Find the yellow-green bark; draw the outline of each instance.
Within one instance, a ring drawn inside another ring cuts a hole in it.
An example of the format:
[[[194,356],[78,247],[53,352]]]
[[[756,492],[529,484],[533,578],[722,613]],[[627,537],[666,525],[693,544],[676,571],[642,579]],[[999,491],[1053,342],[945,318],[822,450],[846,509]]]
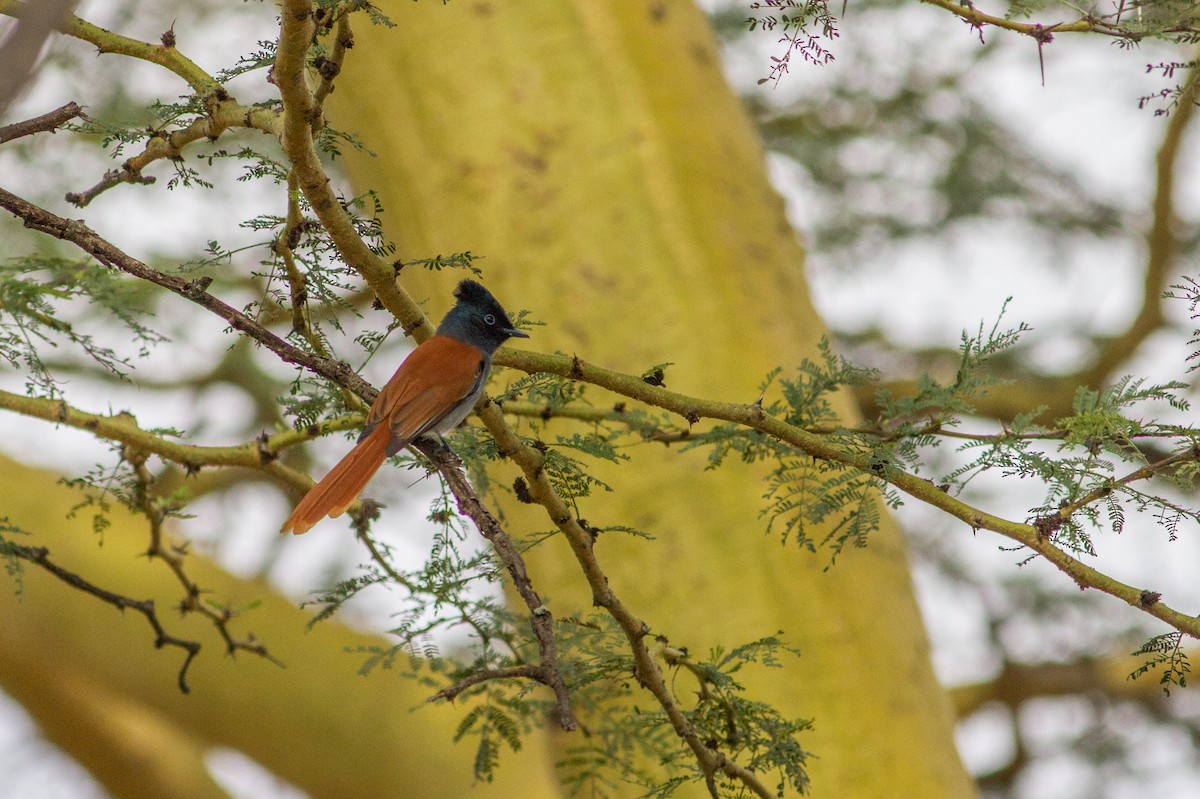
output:
[[[673,389],[721,399],[751,401],[772,365],[793,366],[813,351],[824,330],[804,289],[803,252],[766,177],[763,152],[746,114],[722,78],[716,44],[702,14],[685,2],[385,3],[397,29],[357,27],[357,43],[331,104],[338,124],[360,131],[380,157],[346,159],[358,189],[375,188],[384,200],[388,230],[408,258],[468,249],[484,256],[485,281],[510,308],[528,308],[548,326],[534,330],[531,348],[563,351],[631,373],[668,360],[667,382]],[[804,655],[751,690],[791,715],[813,716],[817,728],[803,743],[820,757],[811,765],[815,793],[824,797],[965,796],[974,792],[954,751],[948,701],[932,675],[901,540],[890,524],[864,550],[847,553],[827,572],[827,554],[809,555],[763,534],[761,473],[734,464],[706,473],[703,457],[647,448],[626,465],[602,472],[617,490],[585,501],[580,512],[594,525],[629,524],[657,535],[655,543],[604,537],[596,548],[618,592],[655,630],[697,653],[781,631]],[[589,602],[564,547],[549,544],[531,556],[533,577],[559,615]],[[420,297],[434,297],[431,313],[444,311],[451,286],[449,278],[405,273],[401,280]],[[546,529],[535,509],[511,508],[513,528]]]

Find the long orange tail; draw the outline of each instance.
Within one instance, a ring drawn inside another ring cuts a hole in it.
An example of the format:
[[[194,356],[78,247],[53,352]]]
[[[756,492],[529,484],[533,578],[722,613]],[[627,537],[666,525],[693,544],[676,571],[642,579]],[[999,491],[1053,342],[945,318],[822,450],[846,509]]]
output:
[[[359,443],[320,481],[304,496],[281,528],[281,532],[304,533],[327,515],[333,517],[341,515],[353,502],[385,460],[391,432],[388,425],[380,424],[364,439]]]

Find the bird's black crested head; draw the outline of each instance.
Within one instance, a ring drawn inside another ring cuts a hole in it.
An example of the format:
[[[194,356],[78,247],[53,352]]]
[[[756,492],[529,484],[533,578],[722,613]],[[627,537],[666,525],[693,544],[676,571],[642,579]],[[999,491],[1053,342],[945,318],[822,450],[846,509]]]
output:
[[[438,332],[469,344],[489,354],[493,352],[510,337],[529,337],[526,333],[515,328],[503,308],[487,289],[474,280],[466,279],[459,283],[454,293],[458,301],[439,326]]]

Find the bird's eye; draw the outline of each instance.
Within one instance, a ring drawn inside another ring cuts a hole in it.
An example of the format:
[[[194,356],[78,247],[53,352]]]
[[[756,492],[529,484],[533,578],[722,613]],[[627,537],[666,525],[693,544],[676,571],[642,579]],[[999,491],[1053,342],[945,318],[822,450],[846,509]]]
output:
[[[487,325],[492,326],[495,324],[496,320],[493,314],[487,314],[482,318]]]

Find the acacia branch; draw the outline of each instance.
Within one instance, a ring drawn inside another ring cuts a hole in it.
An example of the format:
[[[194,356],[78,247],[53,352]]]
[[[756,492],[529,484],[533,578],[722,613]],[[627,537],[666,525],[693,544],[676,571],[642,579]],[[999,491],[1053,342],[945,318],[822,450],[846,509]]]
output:
[[[375,393],[347,364],[312,355],[292,346],[240,312],[207,293],[205,283],[162,273],[123,253],[82,224],[64,219],[0,189],[0,205],[25,221],[25,225],[73,243],[106,264],[163,287],[210,310],[238,330],[258,340],[287,362],[298,364],[370,399]],[[705,417],[740,423],[791,444],[812,455],[869,472],[865,456],[845,451],[819,436],[763,414],[761,407],[717,402],[688,397],[648,384],[639,377],[601,369],[578,359],[506,350],[499,352],[495,363],[532,373],[543,372],[592,383],[653,406],[676,412],[692,423]],[[1200,637],[1200,620],[1172,609],[1161,601],[1145,602],[1152,592],[1121,583],[1091,568],[1054,545],[1032,525],[998,518],[947,494],[919,477],[891,470],[880,477],[897,488],[977,528],[993,530],[1032,549],[1084,587],[1092,587],[1114,596],[1195,637]],[[590,537],[551,488],[541,468],[541,455],[529,449],[504,425],[498,407],[480,413],[493,435],[521,466],[556,525],[565,532],[600,605],[609,609],[622,625],[632,645],[640,640],[646,627],[610,595],[603,574],[590,551]],[[647,656],[638,660],[639,676],[653,684],[657,665]],[[687,728],[686,720],[681,713],[671,723]]]
[[[174,646],[184,650],[186,654],[177,676],[178,685],[182,693],[189,693],[190,689],[187,683],[187,670],[201,649],[201,643],[178,638],[167,633],[158,618],[153,599],[136,600],[100,587],[55,563],[49,558],[49,550],[44,547],[31,547],[0,540],[0,553],[9,554],[38,566],[65,583],[121,610],[132,609],[143,615],[155,633],[155,647]]]
[[[318,124],[319,108],[309,85],[307,55],[316,34],[312,4],[306,0],[286,0],[282,3],[280,36],[272,75],[284,104],[284,117],[281,135],[281,142],[299,186],[313,211],[329,235],[343,261],[362,276],[375,293],[381,304],[403,323],[404,332],[420,342],[432,335],[434,329],[414,301],[397,286],[395,268],[372,250],[358,234],[349,215],[335,193],[318,157],[313,140],[314,125]]]
[[[232,100],[225,100],[213,106],[208,114],[197,118],[185,127],[166,133],[156,133],[150,137],[142,151],[123,162],[120,167],[107,171],[95,185],[85,191],[66,194],[65,200],[78,207],[84,207],[99,195],[111,188],[124,183],[153,184],[156,178],[142,175],[143,169],[158,160],[179,158],[186,146],[200,140],[214,141],[228,128],[247,128],[278,137],[282,117],[277,110],[243,106]]]
[[[544,455],[524,443],[504,422],[502,410],[496,403],[485,401],[476,411],[495,439],[502,453],[513,460],[524,472],[531,500],[542,505],[549,518],[564,535],[592,593],[593,604],[604,609],[622,630],[633,657],[635,676],[642,687],[649,691],[663,710],[674,732],[692,751],[709,784],[718,772],[740,781],[750,792],[762,797],[775,796],[754,772],[733,761],[701,737],[678,703],[646,640],[651,631],[649,626],[630,610],[613,591],[593,549],[594,538],[554,489],[544,467]],[[495,362],[522,368],[516,364],[525,353],[501,352]]]
[[[94,414],[77,408],[61,400],[33,397],[0,391],[0,409],[87,431],[102,439],[119,442],[178,464],[190,475],[207,466],[241,467],[260,470],[277,479],[285,480],[299,488],[305,486],[298,473],[277,462],[278,455],[286,449],[324,434],[360,428],[363,416],[356,414],[344,416],[311,425],[303,429],[293,429],[259,437],[241,444],[220,447],[191,445],[156,434],[140,427],[135,417],[127,412],[110,415]]]
[[[528,668],[524,676],[547,685],[555,694],[560,726],[567,731],[576,729],[577,723],[571,708],[569,693],[559,667],[553,617],[549,608],[543,603],[528,574],[522,555],[502,526],[478,496],[462,471],[462,464],[450,450],[427,441],[418,441],[415,446],[433,462],[455,498],[460,513],[471,519],[505,566],[519,595],[530,613],[530,623],[537,641],[541,661],[538,666]],[[453,693],[456,695],[469,686],[464,686]]]
[[[1085,13],[1073,20],[1047,24],[1032,22],[1024,22],[981,12],[972,2],[956,2],[952,0],[921,0],[921,2],[939,7],[952,13],[974,28],[994,27],[1032,37],[1040,46],[1051,42],[1055,33],[1091,33],[1139,42],[1146,34],[1120,27],[1120,10],[1110,14],[1100,15]],[[1162,34],[1194,34],[1200,31],[1192,25],[1172,25],[1155,32]]]
[[[297,263],[294,251],[301,241],[305,228],[312,223],[303,216],[295,170],[289,170],[287,177],[288,199],[285,223],[273,243],[273,249],[283,263],[291,301],[291,317],[292,331],[302,336],[316,354],[329,358],[329,352],[323,340],[310,323],[307,286],[307,278]],[[356,393],[343,387],[341,393],[347,407],[366,415],[368,407]]]
[[[196,93],[202,96],[220,90],[220,85],[214,78],[168,43],[154,44],[131,38],[99,27],[72,15],[67,15],[56,27],[60,32],[94,45],[100,53],[125,55],[163,67],[186,81]],[[0,0],[0,14],[20,19],[36,11],[32,4],[10,0]]]
[[[144,168],[157,160],[179,157],[184,147],[198,140],[215,140],[228,128],[240,127],[257,130],[275,136],[280,136],[281,115],[277,110],[240,105],[217,80],[175,48],[173,35],[164,34],[162,43],[154,44],[130,38],[96,26],[72,15],[67,15],[57,27],[65,34],[93,44],[102,53],[125,55],[164,67],[183,78],[203,101],[205,113],[185,127],[166,134],[154,133],[140,153],[126,160],[119,168],[110,170],[92,187],[82,192],[66,194],[67,201],[79,207],[85,206],[106,190],[124,183],[153,184],[155,178],[141,175]],[[0,0],[0,13],[20,19],[32,12],[28,6],[15,0]],[[0,144],[7,140],[0,135]]]
[[[1169,117],[1155,161],[1155,192],[1152,206],[1153,220],[1145,235],[1147,256],[1143,286],[1142,304],[1136,317],[1122,334],[1103,343],[1092,367],[1078,377],[1081,384],[1096,388],[1135,351],[1137,347],[1161,327],[1164,321],[1163,304],[1164,292],[1174,273],[1180,249],[1175,198],[1175,189],[1181,145],[1190,124],[1195,117],[1195,106],[1200,70],[1193,68],[1179,97],[1177,107]]]
[[[0,206],[22,220],[25,226],[74,244],[102,264],[166,289],[211,312],[228,323],[233,329],[250,336],[285,361],[302,367],[349,387],[360,395],[371,387],[348,364],[308,353],[281,339],[260,323],[206,291],[211,283],[209,277],[190,280],[162,272],[125,253],[79,221],[65,219],[0,188]]]
[[[1053,543],[1043,530],[1030,523],[1016,522],[988,513],[944,492],[928,480],[892,467],[882,470],[864,453],[843,448],[827,438],[768,415],[759,404],[728,403],[686,396],[648,383],[640,377],[624,374],[592,365],[576,357],[546,355],[506,349],[497,354],[495,363],[531,373],[544,372],[602,387],[643,403],[677,413],[693,424],[704,418],[723,420],[762,432],[817,459],[844,465],[883,481],[901,491],[966,523],[974,529],[986,529],[1000,534],[1034,551],[1071,578],[1082,588],[1094,588],[1122,600],[1192,637],[1200,638],[1200,619],[1167,606],[1156,592],[1127,585],[1087,565]]]
[[[528,679],[544,683],[538,667],[530,665],[522,665],[513,667],[484,669],[478,670],[456,683],[440,690],[430,698],[430,702],[443,700],[451,702],[465,691],[477,685],[496,680]]]
[[[83,116],[83,110],[74,102],[70,102],[55,110],[34,118],[13,123],[0,128],[0,144],[25,136],[41,132],[54,132],[60,127],[73,119]]]
[[[180,613],[197,613],[209,619],[224,641],[228,655],[242,650],[257,655],[277,665],[283,665],[252,635],[245,639],[235,639],[227,626],[236,614],[228,608],[215,608],[202,599],[203,589],[188,573],[184,565],[187,550],[170,541],[164,529],[164,523],[169,516],[171,508],[153,496],[154,477],[146,466],[148,455],[132,447],[126,446],[121,456],[132,468],[135,480],[134,497],[138,507],[149,521],[150,541],[146,552],[147,558],[160,560],[166,564],[184,591],[184,596],[179,605]]]

